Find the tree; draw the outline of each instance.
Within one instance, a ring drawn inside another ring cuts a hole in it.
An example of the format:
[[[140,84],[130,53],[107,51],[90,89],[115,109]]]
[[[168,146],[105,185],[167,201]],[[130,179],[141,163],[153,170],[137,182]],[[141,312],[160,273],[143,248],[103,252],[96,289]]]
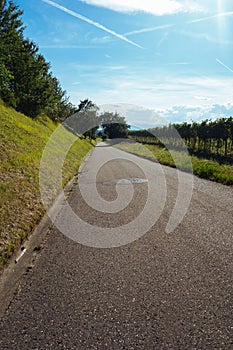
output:
[[[12,69],[12,57],[17,47],[21,45],[23,29],[22,25],[23,25],[21,18],[20,18],[23,12],[18,9],[20,8],[11,1],[9,3],[5,0],[0,0],[0,40],[1,44],[0,57],[0,97],[3,99],[9,104],[15,107],[17,102],[17,99],[14,93],[13,89],[14,77],[14,73]]]
[[[7,69],[1,57],[0,59],[0,95],[7,103],[13,107],[17,106],[16,105],[15,97],[12,91],[11,90],[11,82],[13,78],[13,76],[11,72]]]
[[[60,120],[74,112],[74,106],[70,103],[65,91],[63,91],[58,80],[54,77],[50,71],[50,65],[41,54],[38,53],[39,49],[37,45],[29,39],[24,39],[24,29],[21,17],[23,13],[13,1],[0,0],[0,40],[1,44],[0,59],[0,96],[4,101],[13,106],[19,111],[29,116],[34,117],[43,112],[47,114],[52,120]]]
[[[119,115],[118,113],[104,112],[99,116],[100,124],[101,125],[103,129],[103,133],[107,135],[109,139],[118,138],[126,138],[128,135],[128,130],[130,127],[126,122],[125,117]]]
[[[65,125],[68,128],[73,132],[77,134],[82,134],[85,138],[88,137],[91,139],[95,139],[96,137],[96,132],[99,126],[99,120],[97,116],[98,107],[90,100],[89,99],[85,99],[85,100],[80,101],[78,108],[71,117],[67,118]]]

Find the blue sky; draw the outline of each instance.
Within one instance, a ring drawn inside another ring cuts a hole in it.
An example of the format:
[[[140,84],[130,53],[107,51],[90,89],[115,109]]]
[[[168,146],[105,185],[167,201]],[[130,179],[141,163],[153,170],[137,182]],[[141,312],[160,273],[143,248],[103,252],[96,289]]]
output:
[[[142,127],[150,127],[162,122],[179,122],[233,115],[233,4],[232,0],[121,0],[14,0],[24,12],[23,19],[26,26],[25,34],[39,45],[41,52],[51,64],[51,69],[69,95],[73,103],[77,105],[81,99],[89,98],[104,110],[117,111],[126,116],[129,123]]]

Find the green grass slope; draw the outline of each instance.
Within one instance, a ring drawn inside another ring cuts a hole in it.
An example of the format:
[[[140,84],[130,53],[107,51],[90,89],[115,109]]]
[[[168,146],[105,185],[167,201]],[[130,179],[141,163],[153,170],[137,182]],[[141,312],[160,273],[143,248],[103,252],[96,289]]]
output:
[[[0,100],[0,266],[1,268],[16,248],[30,233],[45,211],[41,202],[39,188],[39,170],[40,162],[43,150],[49,138],[57,126],[50,119],[43,117],[33,120],[20,113],[6,106]],[[87,140],[78,140],[71,148],[66,158],[63,169],[63,184],[67,183],[77,172],[83,158],[93,146]],[[64,128],[64,138],[71,136]]]

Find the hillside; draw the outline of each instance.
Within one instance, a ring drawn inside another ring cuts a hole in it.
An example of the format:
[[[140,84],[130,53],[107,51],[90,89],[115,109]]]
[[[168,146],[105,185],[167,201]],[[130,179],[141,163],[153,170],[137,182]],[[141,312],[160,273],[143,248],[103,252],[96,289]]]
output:
[[[44,148],[52,132],[56,129],[57,125],[49,119],[45,117],[40,117],[34,120],[8,107],[0,100],[0,268],[15,249],[30,233],[45,211],[40,199],[39,186],[39,169],[41,156]],[[79,166],[83,158],[93,146],[87,140],[78,140],[68,153],[63,170],[63,182],[66,183],[77,173]],[[64,130],[64,137],[69,136],[67,131]]]

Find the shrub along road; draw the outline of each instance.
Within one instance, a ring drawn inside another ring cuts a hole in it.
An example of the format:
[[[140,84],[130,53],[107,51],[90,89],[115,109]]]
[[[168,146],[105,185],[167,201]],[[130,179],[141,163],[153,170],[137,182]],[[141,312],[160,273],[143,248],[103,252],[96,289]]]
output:
[[[232,188],[196,178],[190,174],[180,173],[180,178],[183,188],[187,187],[190,179],[194,179],[194,188],[190,205],[183,220],[172,233],[166,233],[165,229],[177,198],[177,174],[175,169],[165,167],[110,147],[97,147],[85,163],[80,174],[80,183],[85,191],[93,191],[83,196],[94,199],[91,205],[98,205],[91,185],[98,162],[107,162],[97,174],[96,183],[97,189],[104,199],[109,201],[109,209],[116,198],[116,180],[121,179],[145,178],[142,169],[157,181],[156,190],[151,190],[155,202],[154,214],[163,209],[162,213],[151,229],[141,237],[133,242],[123,246],[102,249],[83,245],[68,238],[54,227],[45,245],[34,262],[34,266],[23,276],[20,285],[0,325],[0,349],[76,349],[118,349],[231,349],[232,263],[232,229],[233,225],[232,206]],[[80,242],[86,236],[86,243],[102,246],[98,227],[119,228],[119,244],[124,241],[121,230],[122,226],[136,219],[148,201],[148,185],[145,181],[141,183],[133,183],[133,197],[129,205],[118,213],[100,212],[88,206],[81,197],[80,186],[75,187],[69,198],[69,202],[74,212],[91,225],[86,233],[81,226],[75,239]],[[57,222],[63,222],[65,227],[73,228],[64,208],[58,216]],[[122,181],[118,187],[120,197],[124,191],[127,198],[130,185],[127,181]],[[166,202],[163,208],[163,174],[166,179],[167,194]],[[142,228],[139,223],[130,237],[133,238]],[[145,226],[151,219],[151,215],[143,216]],[[113,235],[107,244],[115,241]],[[120,198],[117,205],[122,206]]]

